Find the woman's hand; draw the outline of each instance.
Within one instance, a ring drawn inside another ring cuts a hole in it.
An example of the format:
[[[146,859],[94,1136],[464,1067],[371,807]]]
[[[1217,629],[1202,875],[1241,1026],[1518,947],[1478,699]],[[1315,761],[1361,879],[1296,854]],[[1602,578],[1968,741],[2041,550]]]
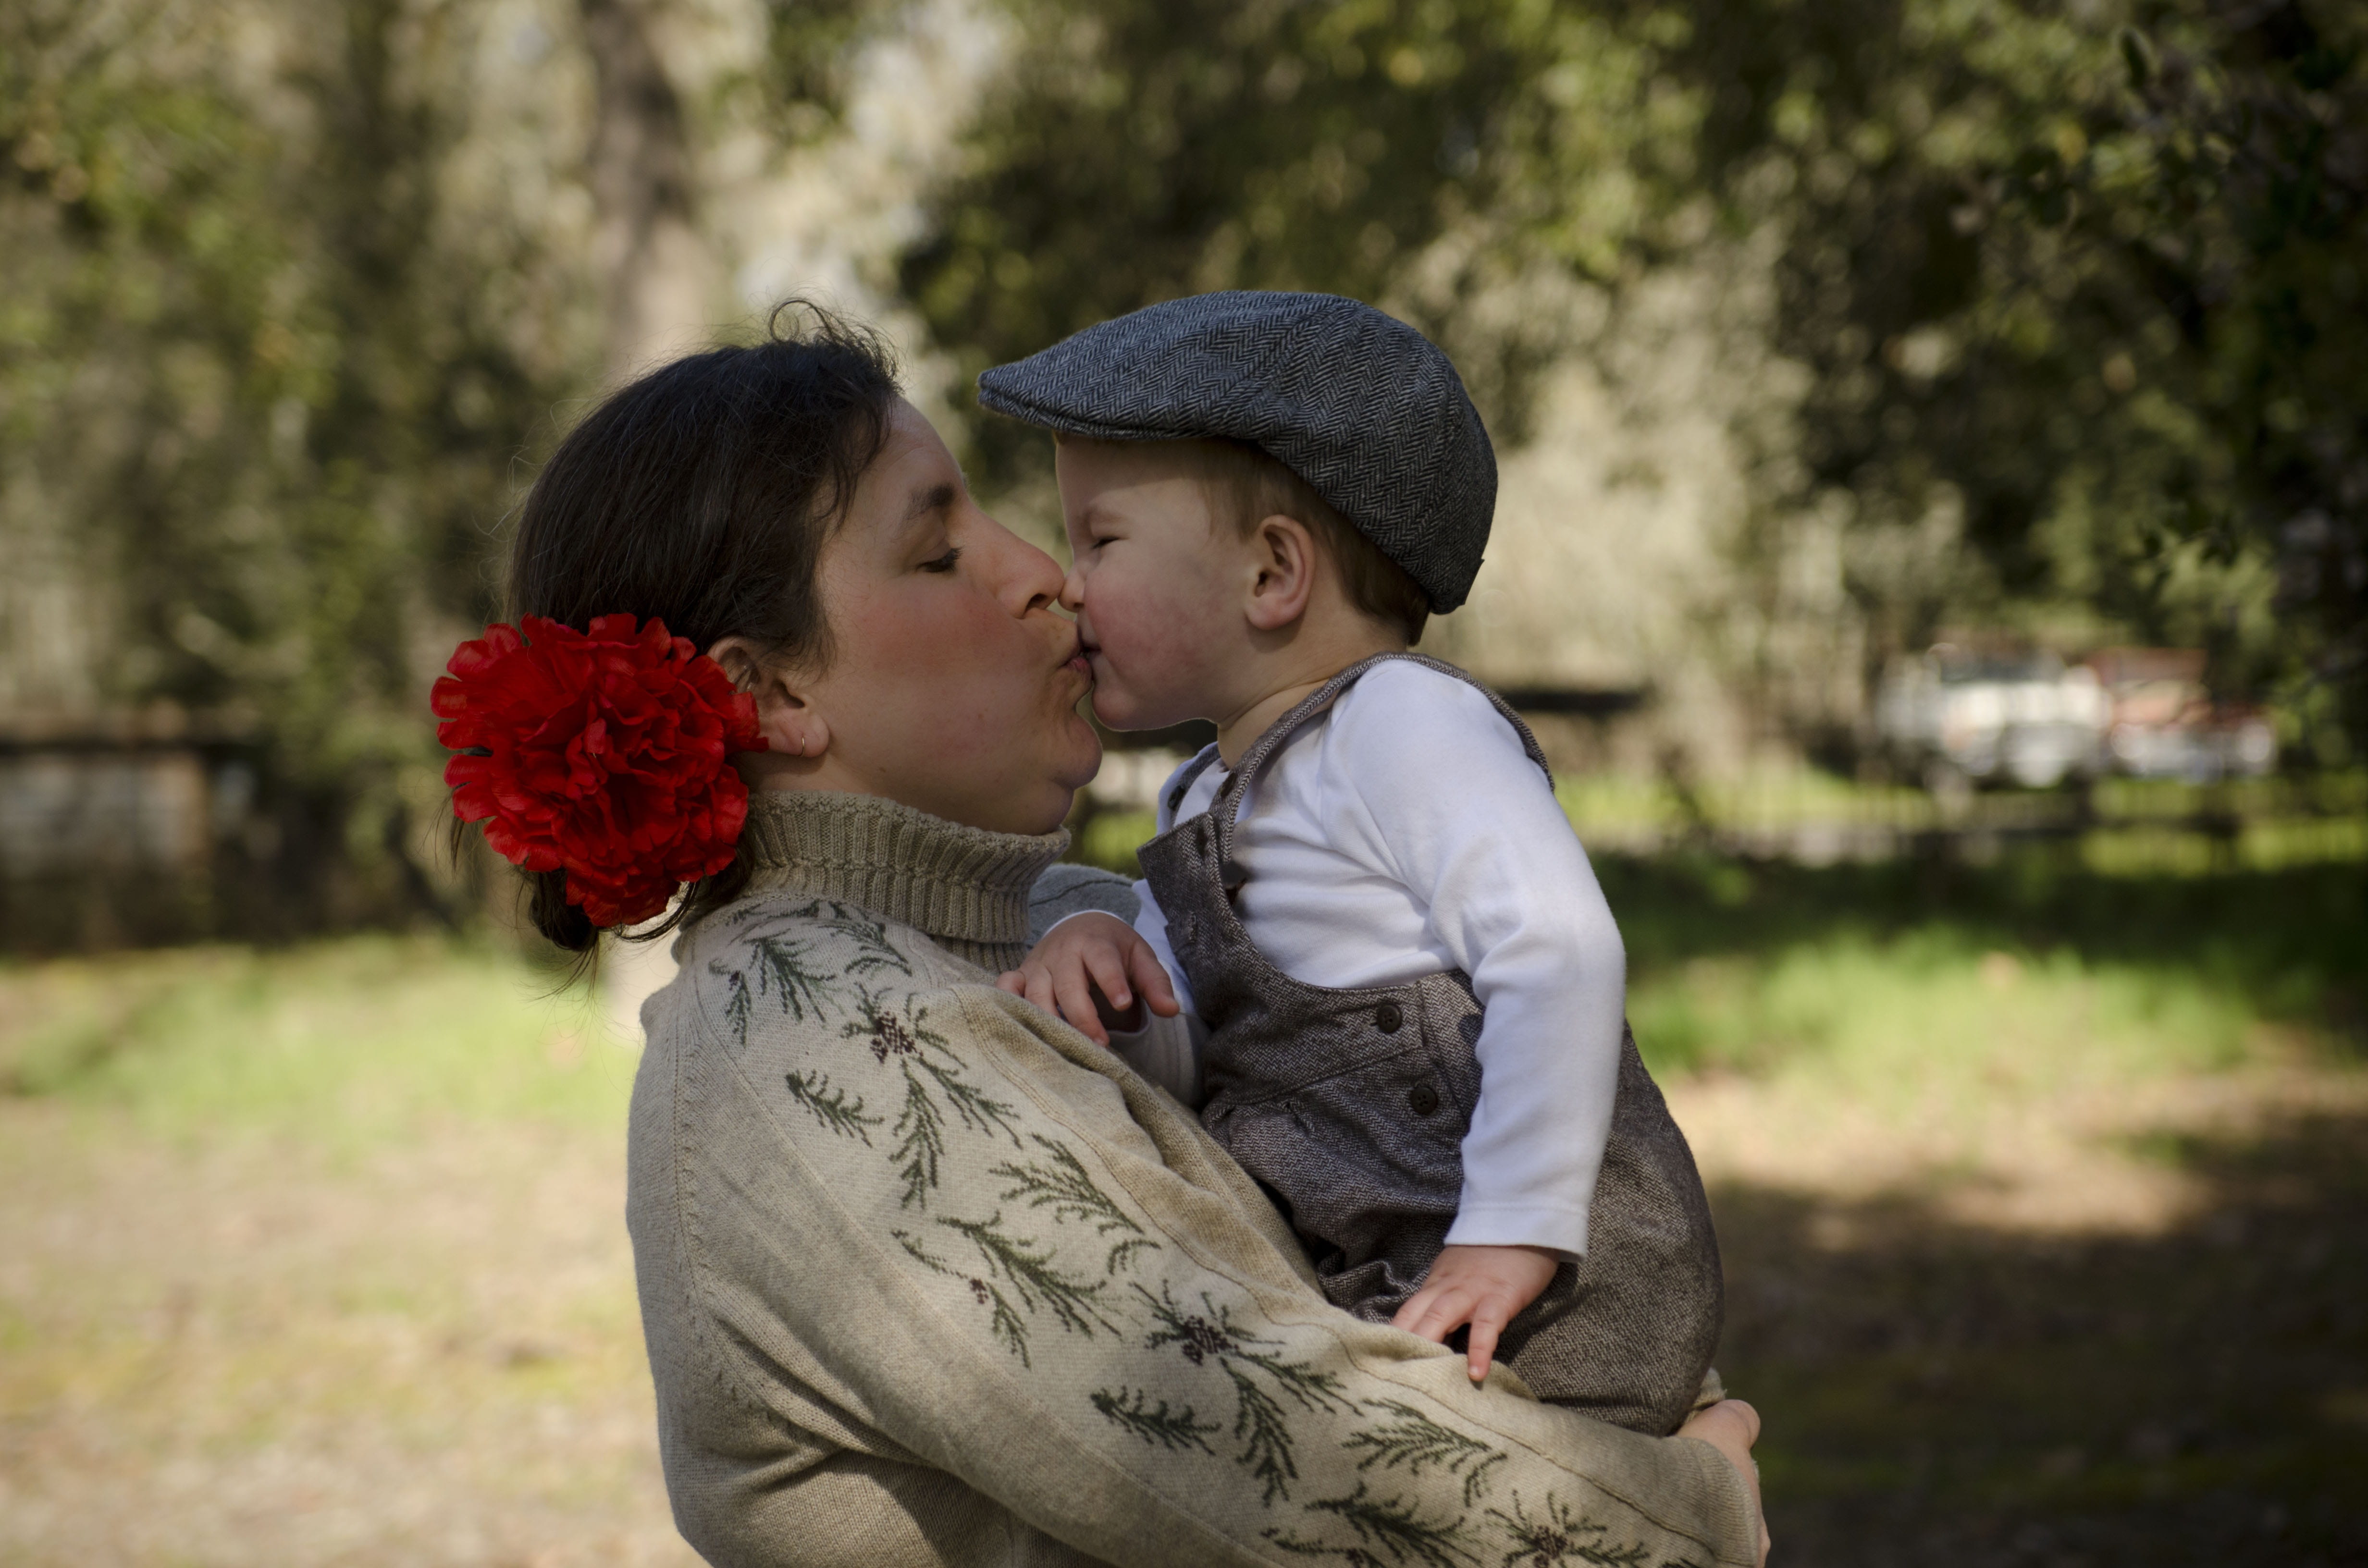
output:
[[[1770,1537],[1766,1524],[1758,1468],[1750,1454],[1760,1431],[1760,1421],[1754,1407],[1744,1401],[1728,1399],[1696,1412],[1680,1427],[1677,1436],[1695,1438],[1709,1444],[1733,1463],[1745,1481],[1759,1523],[1758,1564],[1765,1568],[1770,1547]]]
[[[999,975],[996,985],[1062,1018],[1098,1043],[1108,1046],[1110,1028],[1130,1029],[1142,1027],[1139,1016],[1130,1021],[1137,993],[1155,1014],[1171,1017],[1180,1011],[1171,982],[1149,944],[1126,922],[1105,913],[1087,913],[1063,920],[1030,951],[1019,969]]]
[[[1559,1265],[1556,1255],[1541,1248],[1515,1245],[1449,1245],[1444,1247],[1419,1290],[1399,1309],[1391,1324],[1441,1344],[1456,1327],[1471,1324],[1467,1348],[1469,1374],[1475,1383],[1486,1378],[1502,1331],[1514,1316],[1543,1292]]]

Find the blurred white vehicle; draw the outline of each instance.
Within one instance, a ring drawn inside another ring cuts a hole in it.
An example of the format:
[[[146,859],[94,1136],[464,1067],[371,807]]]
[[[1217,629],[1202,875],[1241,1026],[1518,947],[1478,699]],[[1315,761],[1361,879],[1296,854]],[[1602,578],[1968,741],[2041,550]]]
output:
[[[1922,655],[1894,665],[1877,695],[1876,722],[1880,735],[1895,761],[1938,790],[1961,788],[1965,781],[2009,783],[2027,789],[2049,789],[2070,778],[2092,778],[2104,768],[2112,705],[2094,671],[2045,653],[1982,653],[1941,643]]]
[[[2106,745],[2114,770],[2141,778],[2174,778],[2200,783],[2233,777],[2258,777],[2272,771],[2277,760],[2277,741],[2270,718],[2256,707],[2214,703],[2202,681],[2205,656],[2200,649],[2112,649],[2098,653],[2089,662],[2113,705]]]

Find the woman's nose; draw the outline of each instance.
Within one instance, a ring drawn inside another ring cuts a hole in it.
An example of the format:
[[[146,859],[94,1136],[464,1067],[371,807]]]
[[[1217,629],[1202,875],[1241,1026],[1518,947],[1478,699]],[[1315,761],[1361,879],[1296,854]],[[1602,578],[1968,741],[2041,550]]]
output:
[[[1062,601],[1066,586],[1061,566],[1047,552],[1006,528],[998,522],[988,519],[996,535],[999,596],[1019,618]]]

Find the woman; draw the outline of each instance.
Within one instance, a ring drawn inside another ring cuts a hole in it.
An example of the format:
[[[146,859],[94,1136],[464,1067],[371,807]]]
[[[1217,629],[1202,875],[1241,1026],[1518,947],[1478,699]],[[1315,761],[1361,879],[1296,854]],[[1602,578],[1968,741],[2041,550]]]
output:
[[[1504,1376],[1474,1389],[1453,1351],[1330,1309],[1279,1214],[1186,1112],[1110,1054],[993,983],[1055,908],[1128,897],[1123,882],[1053,869],[1072,795],[1097,769],[1099,743],[1076,710],[1091,680],[1072,624],[1055,611],[1057,564],[986,517],[871,338],[824,318],[809,333],[682,360],[619,392],[568,437],[524,506],[511,565],[514,608],[579,628],[610,613],[654,619],[710,654],[750,697],[766,748],[737,758],[751,790],[734,858],[683,899],[679,977],[643,1009],[648,1041],[632,1102],[629,1210],[669,1492],[684,1536],[715,1563],[1346,1562],[1753,1562],[1764,1550],[1748,1452],[1757,1418],[1733,1402],[1699,1414],[1679,1438],[1648,1440],[1531,1401]],[[556,941],[584,950],[597,937],[586,910],[557,870],[539,875],[537,917]]]

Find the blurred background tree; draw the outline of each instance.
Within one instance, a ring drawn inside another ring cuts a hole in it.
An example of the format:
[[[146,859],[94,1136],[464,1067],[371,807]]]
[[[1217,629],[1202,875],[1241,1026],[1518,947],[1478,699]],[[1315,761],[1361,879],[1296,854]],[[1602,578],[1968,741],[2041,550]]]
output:
[[[172,706],[248,737],[273,800],[272,874],[310,917],[438,903],[414,830],[437,812],[436,762],[421,695],[451,642],[492,612],[494,539],[534,455],[601,384],[816,282],[907,338],[922,400],[966,430],[982,488],[1041,512],[1042,443],[971,415],[970,376],[1107,315],[1194,289],[1310,287],[1369,297],[1434,332],[1463,364],[1512,472],[1534,449],[1638,443],[1679,415],[1725,430],[1731,520],[1668,547],[1663,585],[1617,582],[1671,517],[1645,483],[1600,551],[1598,599],[1692,595],[1645,664],[1691,656],[1770,733],[1848,757],[1883,663],[1952,627],[2078,647],[2123,640],[2207,647],[2222,691],[2283,700],[2321,762],[2345,761],[2368,736],[2362,258],[2368,256],[2368,19],[2329,0],[2104,0],[2068,8],[1935,0],[18,0],[0,17],[0,528],[15,559],[0,704],[14,711]],[[1554,421],[1577,364],[1611,413],[1590,426]],[[1612,484],[1693,461],[1599,453]],[[1526,527],[1561,527],[1551,491]]]
[[[1967,6],[1941,0],[1693,0],[1682,5],[1168,5],[1019,0],[1021,42],[901,267],[903,286],[965,370],[1021,354],[1101,317],[1178,293],[1220,287],[1323,288],[1389,302],[1454,345],[1496,428],[1519,439],[1539,367],[1579,340],[1570,323],[1485,307],[1490,288],[1549,266],[1625,296],[1692,255],[1759,233],[1774,243],[1772,347],[1808,375],[1759,471],[1759,526],[1739,542],[1762,579],[1782,570],[1783,521],[1810,509],[1846,519],[1846,582],[1869,627],[1868,669],[1953,623],[2208,646],[2225,691],[2294,696],[2332,721],[2312,733],[2337,755],[2364,730],[2361,595],[2368,589],[2360,267],[2368,253],[2368,90],[2359,8],[2318,2]],[[990,424],[978,433],[988,474],[1042,460],[1020,433]]]
[[[433,761],[419,698],[453,633],[488,610],[488,537],[509,502],[512,458],[536,437],[553,399],[586,383],[563,216],[466,157],[482,108],[481,29],[469,6],[361,0],[332,6],[136,0],[97,6],[30,0],[0,12],[0,241],[7,280],[0,365],[9,543],[60,563],[55,582],[97,642],[48,689],[17,693],[20,705],[174,705],[253,735],[274,801],[276,881],[299,922],[426,894],[405,845],[405,784]]]

